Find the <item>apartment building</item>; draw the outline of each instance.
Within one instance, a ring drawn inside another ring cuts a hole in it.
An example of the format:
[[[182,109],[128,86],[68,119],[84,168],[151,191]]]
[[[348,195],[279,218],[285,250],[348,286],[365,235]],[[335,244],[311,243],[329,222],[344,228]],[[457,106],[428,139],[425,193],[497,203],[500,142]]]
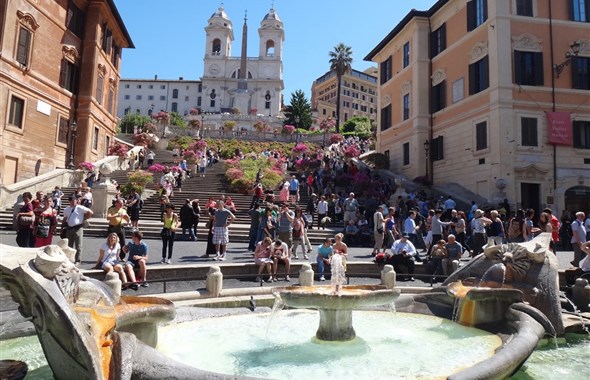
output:
[[[105,156],[108,146],[112,141],[117,124],[116,107],[122,49],[135,47],[112,0],[73,0],[39,1],[14,0],[0,2],[0,116],[0,183],[6,185],[84,161],[95,161]]]
[[[360,71],[353,69],[343,75],[342,79],[341,110],[340,120],[344,123],[345,121],[354,116],[366,116],[372,120],[376,120],[377,110],[377,67],[371,67],[364,71]],[[313,82],[311,90],[311,105],[313,110],[317,112],[318,119],[324,119],[329,117],[336,118],[337,86],[337,77],[335,71],[328,71]]]
[[[364,59],[379,63],[379,105],[377,149],[389,157],[392,169],[412,178],[426,176],[434,185],[459,184],[495,204],[505,198],[518,207],[539,209],[551,207],[560,214],[564,211],[590,210],[590,10],[588,0],[439,0],[427,11],[411,10]]]
[[[117,114],[120,118],[129,113],[135,113],[145,115],[150,115],[154,112],[156,113],[162,110],[170,112],[176,112],[182,115],[188,115],[191,109],[200,109],[202,105],[202,85],[201,81],[191,80],[184,80],[183,76],[176,80],[162,80],[155,76],[153,80],[145,79],[121,79]]]

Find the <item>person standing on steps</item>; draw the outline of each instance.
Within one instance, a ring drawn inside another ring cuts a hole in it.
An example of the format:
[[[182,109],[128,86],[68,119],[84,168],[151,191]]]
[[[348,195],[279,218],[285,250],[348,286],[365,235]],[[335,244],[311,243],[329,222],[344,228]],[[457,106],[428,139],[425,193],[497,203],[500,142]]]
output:
[[[223,201],[220,200],[216,202],[217,208],[213,217],[213,235],[212,242],[215,244],[216,254],[215,260],[222,261],[226,259],[226,247],[229,241],[228,228],[231,223],[235,220],[235,216],[227,209],[226,209]]]
[[[292,203],[300,202],[299,201],[299,182],[295,175],[293,175],[292,178],[289,183],[289,194],[291,202]]]
[[[148,168],[154,164],[155,154],[154,152],[150,150],[148,154],[146,156],[147,162],[147,166]]]
[[[141,198],[136,189],[132,187],[126,203],[127,210],[129,217],[131,226],[133,230],[138,230],[138,224],[140,216],[141,202]]]
[[[193,207],[190,199],[186,199],[184,205],[180,209],[179,213],[182,231],[182,240],[187,240],[186,232],[188,231],[190,240],[194,242],[196,238],[195,236],[193,226],[194,228],[195,218],[197,215]]]
[[[198,165],[198,175],[201,177],[205,177],[206,168],[208,163],[208,160],[207,156],[201,156],[203,157],[199,158]]]
[[[123,231],[124,226],[123,222],[130,223],[130,218],[127,213],[123,206],[124,203],[122,199],[117,199],[112,207],[108,209],[106,218],[107,218],[109,224],[107,230],[108,234],[114,233],[117,235],[119,242],[122,246],[126,246],[125,238],[124,229]]]
[[[173,251],[173,246],[175,238],[175,232],[179,225],[179,220],[178,216],[174,211],[174,205],[168,204],[166,207],[165,212],[163,218],[164,225],[161,231],[162,247],[162,259],[160,263],[170,264]],[[166,258],[166,251],[168,251],[168,254]]]
[[[93,215],[93,211],[86,207],[79,205],[79,199],[76,195],[69,196],[69,206],[64,209],[64,216],[62,220],[62,228],[66,227],[66,237],[68,240],[68,246],[71,248],[75,247],[76,251],[75,258],[75,263],[80,265],[81,259],[81,254],[83,246],[83,238],[84,222]]]

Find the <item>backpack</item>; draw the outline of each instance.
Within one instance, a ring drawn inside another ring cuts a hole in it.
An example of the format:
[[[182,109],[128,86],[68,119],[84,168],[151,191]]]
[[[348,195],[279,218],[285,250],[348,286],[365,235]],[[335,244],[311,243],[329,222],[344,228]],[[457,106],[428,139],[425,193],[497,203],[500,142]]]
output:
[[[513,218],[510,223],[509,228],[509,239],[512,241],[518,238],[518,237],[522,235],[522,225],[524,221]]]
[[[138,204],[139,210],[142,210],[144,205],[144,203],[143,199],[140,198]]]

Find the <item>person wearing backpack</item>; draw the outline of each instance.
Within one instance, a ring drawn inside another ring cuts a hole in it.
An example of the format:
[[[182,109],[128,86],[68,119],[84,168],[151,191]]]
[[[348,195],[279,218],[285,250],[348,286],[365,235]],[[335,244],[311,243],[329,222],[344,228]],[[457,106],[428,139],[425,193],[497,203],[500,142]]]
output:
[[[509,226],[508,236],[511,243],[519,243],[525,241],[524,237],[526,232],[524,228],[524,222],[525,214],[523,209],[517,209],[516,216],[511,219]]]
[[[126,205],[128,214],[130,218],[131,223],[131,227],[135,232],[138,228],[138,221],[139,221],[141,205],[142,205],[141,198],[136,189],[132,187],[130,194],[127,199]]]

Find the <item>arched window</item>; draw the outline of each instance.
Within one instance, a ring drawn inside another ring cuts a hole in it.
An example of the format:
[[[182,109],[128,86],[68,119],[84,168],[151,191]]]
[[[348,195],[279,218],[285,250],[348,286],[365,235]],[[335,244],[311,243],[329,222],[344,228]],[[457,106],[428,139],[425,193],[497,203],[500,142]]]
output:
[[[266,43],[266,56],[269,57],[274,57],[275,49],[275,44],[273,40],[268,40]]]
[[[234,78],[239,77],[240,73],[240,69],[237,70],[236,70],[231,74],[231,78]],[[251,72],[249,71],[247,71],[247,79],[253,79],[253,76]]]
[[[178,89],[173,89],[172,97],[173,99],[177,99],[178,97]]]
[[[220,55],[221,49],[221,40],[217,38],[212,41],[212,55]]]

